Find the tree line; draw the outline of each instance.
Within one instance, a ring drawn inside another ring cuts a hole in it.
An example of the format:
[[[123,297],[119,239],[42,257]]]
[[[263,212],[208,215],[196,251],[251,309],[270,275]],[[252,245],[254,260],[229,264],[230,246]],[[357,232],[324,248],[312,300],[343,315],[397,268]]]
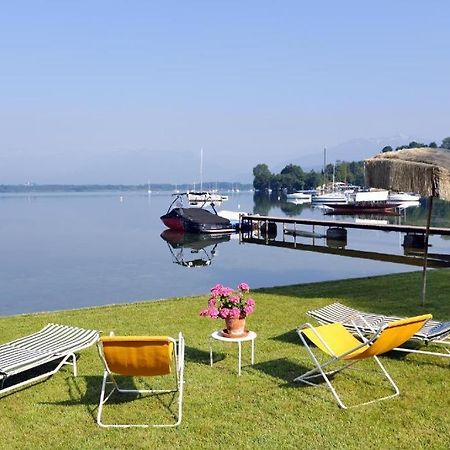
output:
[[[433,148],[439,148],[447,150],[450,150],[450,137],[445,137],[442,141],[441,145],[439,147],[435,141],[428,144],[420,143],[421,142],[412,141],[407,145],[403,145],[399,146],[394,149],[390,146],[386,146],[381,150],[383,153],[393,151],[397,151],[402,149],[415,148],[426,148],[424,147]]]
[[[364,161],[355,162],[337,161],[336,164],[328,164],[325,169],[318,172],[313,170],[306,172],[299,165],[289,164],[284,167],[280,173],[272,173],[267,165],[263,163],[259,164],[253,168],[253,187],[259,191],[264,191],[269,189],[276,191],[285,189],[289,192],[314,189],[318,186],[330,182],[333,178],[337,182],[342,182],[354,185],[364,185]],[[438,148],[446,150],[450,150],[450,137],[445,137],[439,147],[434,141],[428,144],[413,141],[406,145],[399,146],[394,149],[390,146],[385,146],[381,151],[382,153],[410,148]]]
[[[316,171],[312,170],[305,172],[299,165],[289,164],[284,167],[279,174],[272,173],[267,165],[263,163],[259,164],[253,168],[253,174],[254,178],[253,185],[256,190],[263,191],[270,189],[277,191],[285,189],[289,192],[314,189],[321,184],[325,184],[333,179],[337,182],[343,182],[354,185],[364,185],[364,170],[363,161],[355,162],[338,161],[336,164],[328,164],[323,171]]]

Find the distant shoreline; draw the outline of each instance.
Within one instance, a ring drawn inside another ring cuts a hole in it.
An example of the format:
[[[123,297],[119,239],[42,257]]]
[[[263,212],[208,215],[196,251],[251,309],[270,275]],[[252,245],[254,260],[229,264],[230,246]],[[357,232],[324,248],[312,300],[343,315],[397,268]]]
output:
[[[139,185],[117,184],[49,184],[22,184],[20,185],[0,185],[0,194],[5,193],[23,193],[27,194],[40,193],[63,192],[106,192],[110,191],[133,192],[143,192],[148,193],[149,190],[159,192],[169,192],[177,190],[181,191],[194,190],[192,185],[184,184],[177,185],[171,184],[151,184],[150,187],[146,184]],[[252,188],[252,184],[248,183],[226,182],[212,182],[210,183],[204,183],[203,190],[209,190],[216,189],[220,191],[227,191],[231,190],[248,191]]]

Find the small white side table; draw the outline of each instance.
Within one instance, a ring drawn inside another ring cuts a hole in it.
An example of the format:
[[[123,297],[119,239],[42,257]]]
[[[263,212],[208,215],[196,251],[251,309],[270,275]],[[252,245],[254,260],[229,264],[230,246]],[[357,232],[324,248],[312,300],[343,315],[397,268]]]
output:
[[[238,376],[242,375],[241,374],[242,352],[242,343],[249,341],[251,342],[251,364],[254,365],[255,347],[255,340],[257,336],[256,332],[250,331],[246,336],[237,338],[232,338],[224,337],[221,333],[221,331],[214,331],[210,336],[209,348],[210,350],[210,365],[212,368],[213,362],[213,355],[212,346],[213,340],[238,344]]]

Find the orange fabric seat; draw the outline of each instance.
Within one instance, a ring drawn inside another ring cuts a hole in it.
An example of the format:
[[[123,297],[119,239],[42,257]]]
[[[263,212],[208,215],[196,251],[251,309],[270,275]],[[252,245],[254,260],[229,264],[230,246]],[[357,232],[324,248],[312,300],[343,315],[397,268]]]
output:
[[[173,344],[167,337],[161,336],[148,337],[142,336],[109,336],[101,338],[104,357],[111,372],[123,375],[132,376],[147,376],[166,375],[171,373],[172,358],[173,350]]]

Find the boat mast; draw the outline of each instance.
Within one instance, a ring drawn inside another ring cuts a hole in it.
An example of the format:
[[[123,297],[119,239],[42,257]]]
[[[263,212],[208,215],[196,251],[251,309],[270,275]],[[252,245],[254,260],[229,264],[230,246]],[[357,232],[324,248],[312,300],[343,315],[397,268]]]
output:
[[[332,185],[332,189],[334,193],[335,190],[335,173],[336,165],[334,162],[333,166],[333,170]]]
[[[324,189],[325,191],[326,183],[326,147],[324,147],[324,151],[323,168],[323,181]]]
[[[203,148],[201,148],[200,155],[200,190],[202,193],[203,189]]]

